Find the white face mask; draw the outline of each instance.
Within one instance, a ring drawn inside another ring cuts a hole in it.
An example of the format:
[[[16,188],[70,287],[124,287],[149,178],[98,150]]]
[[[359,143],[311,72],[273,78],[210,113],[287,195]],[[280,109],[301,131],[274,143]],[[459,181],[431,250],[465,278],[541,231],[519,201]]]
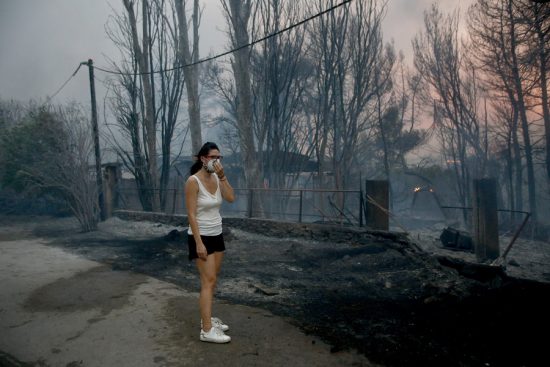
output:
[[[217,159],[213,159],[209,161],[205,167],[206,171],[210,173],[214,173],[215,171],[214,166],[213,166],[216,161],[217,163]]]

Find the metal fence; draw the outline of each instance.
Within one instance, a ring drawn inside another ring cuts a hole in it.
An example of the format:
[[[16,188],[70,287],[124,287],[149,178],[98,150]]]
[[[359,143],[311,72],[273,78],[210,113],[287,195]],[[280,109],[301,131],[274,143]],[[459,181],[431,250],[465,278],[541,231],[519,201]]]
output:
[[[272,219],[288,221],[314,223],[312,222],[359,226],[364,225],[363,212],[363,202],[361,190],[336,190],[302,189],[234,188],[236,198],[233,203],[224,202],[221,209],[222,215],[242,217]],[[169,189],[165,191],[166,199],[163,211],[168,214],[186,214],[184,188],[180,189]],[[127,188],[117,190],[116,208],[128,210],[143,210],[139,197],[137,189]]]
[[[530,212],[518,210],[501,209],[497,209],[498,217],[498,223],[499,231],[503,234],[513,235],[517,237],[527,224],[531,214]],[[469,230],[473,225],[472,213],[473,209],[472,207],[451,206],[441,206],[441,208],[447,212],[447,218],[453,218],[452,214],[454,211],[454,221],[453,223],[462,229]],[[534,237],[532,233],[530,237]]]
[[[254,218],[264,218],[300,222],[310,222],[333,223],[345,225],[363,225],[362,198],[361,190],[332,190],[310,189],[273,189],[255,188],[253,189],[235,189],[236,200],[233,204],[224,203],[222,207],[223,212],[230,215]]]
[[[364,198],[360,190],[287,189],[255,188],[235,188],[235,202],[231,203],[223,202],[221,209],[222,215],[236,217],[259,218],[294,222],[317,223],[327,223],[344,225],[361,226],[365,224],[364,212],[365,208]],[[440,206],[440,210],[445,211],[445,216],[429,219],[427,215],[420,217],[400,214],[390,215],[392,225],[404,230],[426,227],[437,222],[468,231],[471,229],[471,207]],[[128,210],[144,210],[136,188],[125,187],[116,189],[114,208]],[[180,187],[165,190],[165,200],[163,212],[167,214],[186,214],[185,197],[184,188]],[[524,227],[523,221],[527,212],[498,209],[500,232],[515,232],[519,226]]]

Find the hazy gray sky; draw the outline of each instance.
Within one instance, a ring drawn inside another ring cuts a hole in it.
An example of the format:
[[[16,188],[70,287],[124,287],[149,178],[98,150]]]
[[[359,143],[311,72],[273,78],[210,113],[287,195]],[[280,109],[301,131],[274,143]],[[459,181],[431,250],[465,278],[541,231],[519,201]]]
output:
[[[0,0],[0,98],[21,100],[36,99],[44,100],[46,96],[53,94],[77,67],[80,62],[92,58],[97,66],[106,66],[105,55],[117,60],[118,52],[106,35],[104,28],[113,10],[122,8],[122,0]],[[396,48],[403,50],[410,62],[410,42],[412,37],[422,26],[424,10],[432,4],[433,0],[389,0],[387,13],[384,24],[384,36],[386,41],[394,39]],[[219,0],[202,0],[204,9],[200,35],[201,39],[201,57],[206,56],[209,52],[216,53],[225,51],[226,37],[223,31],[225,24],[221,16],[220,4]],[[83,68],[55,98],[53,102],[64,102],[70,99],[89,104],[89,89],[87,69]],[[474,0],[439,0],[440,9],[447,11],[458,7],[464,9]],[[99,82],[97,86],[99,101],[104,93],[103,88]],[[96,77],[103,79],[106,75],[97,71]]]

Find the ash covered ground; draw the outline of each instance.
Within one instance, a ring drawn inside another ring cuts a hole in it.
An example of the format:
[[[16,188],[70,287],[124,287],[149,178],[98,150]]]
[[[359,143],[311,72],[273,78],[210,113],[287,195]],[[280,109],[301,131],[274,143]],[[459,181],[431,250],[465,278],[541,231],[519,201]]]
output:
[[[385,238],[376,238],[364,245],[312,241],[293,238],[272,238],[227,227],[226,238],[227,251],[219,281],[216,297],[233,303],[260,307],[286,317],[305,331],[321,337],[333,346],[333,351],[349,348],[357,349],[375,363],[385,366],[538,366],[546,355],[547,334],[550,329],[550,283],[544,281],[548,263],[528,271],[539,274],[538,281],[508,276],[501,272],[459,272],[456,263],[444,267],[435,255],[444,256],[448,254],[429,241],[431,233],[420,244],[425,251],[420,251],[405,241],[395,242]],[[180,235],[184,228],[146,222],[131,222],[113,218],[101,224],[98,232],[78,233],[77,223],[73,219],[19,218],[13,229],[25,227],[29,235],[48,239],[50,244],[109,265],[114,269],[129,270],[150,275],[175,284],[189,291],[199,291],[199,283],[195,265],[187,260],[186,235]],[[470,255],[453,253],[448,257],[466,261]],[[543,254],[539,256],[535,262],[548,260]],[[6,216],[3,221],[15,219]]]

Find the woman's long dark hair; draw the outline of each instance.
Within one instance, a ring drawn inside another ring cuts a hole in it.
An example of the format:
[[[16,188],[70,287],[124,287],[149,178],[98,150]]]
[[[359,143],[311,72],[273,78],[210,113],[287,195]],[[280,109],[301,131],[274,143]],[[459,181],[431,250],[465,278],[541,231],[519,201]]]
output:
[[[201,148],[196,156],[197,160],[191,167],[190,170],[190,175],[193,175],[200,170],[203,166],[203,164],[200,158],[204,156],[205,157],[209,155],[210,150],[219,150],[218,146],[215,143],[211,142],[206,142]]]

